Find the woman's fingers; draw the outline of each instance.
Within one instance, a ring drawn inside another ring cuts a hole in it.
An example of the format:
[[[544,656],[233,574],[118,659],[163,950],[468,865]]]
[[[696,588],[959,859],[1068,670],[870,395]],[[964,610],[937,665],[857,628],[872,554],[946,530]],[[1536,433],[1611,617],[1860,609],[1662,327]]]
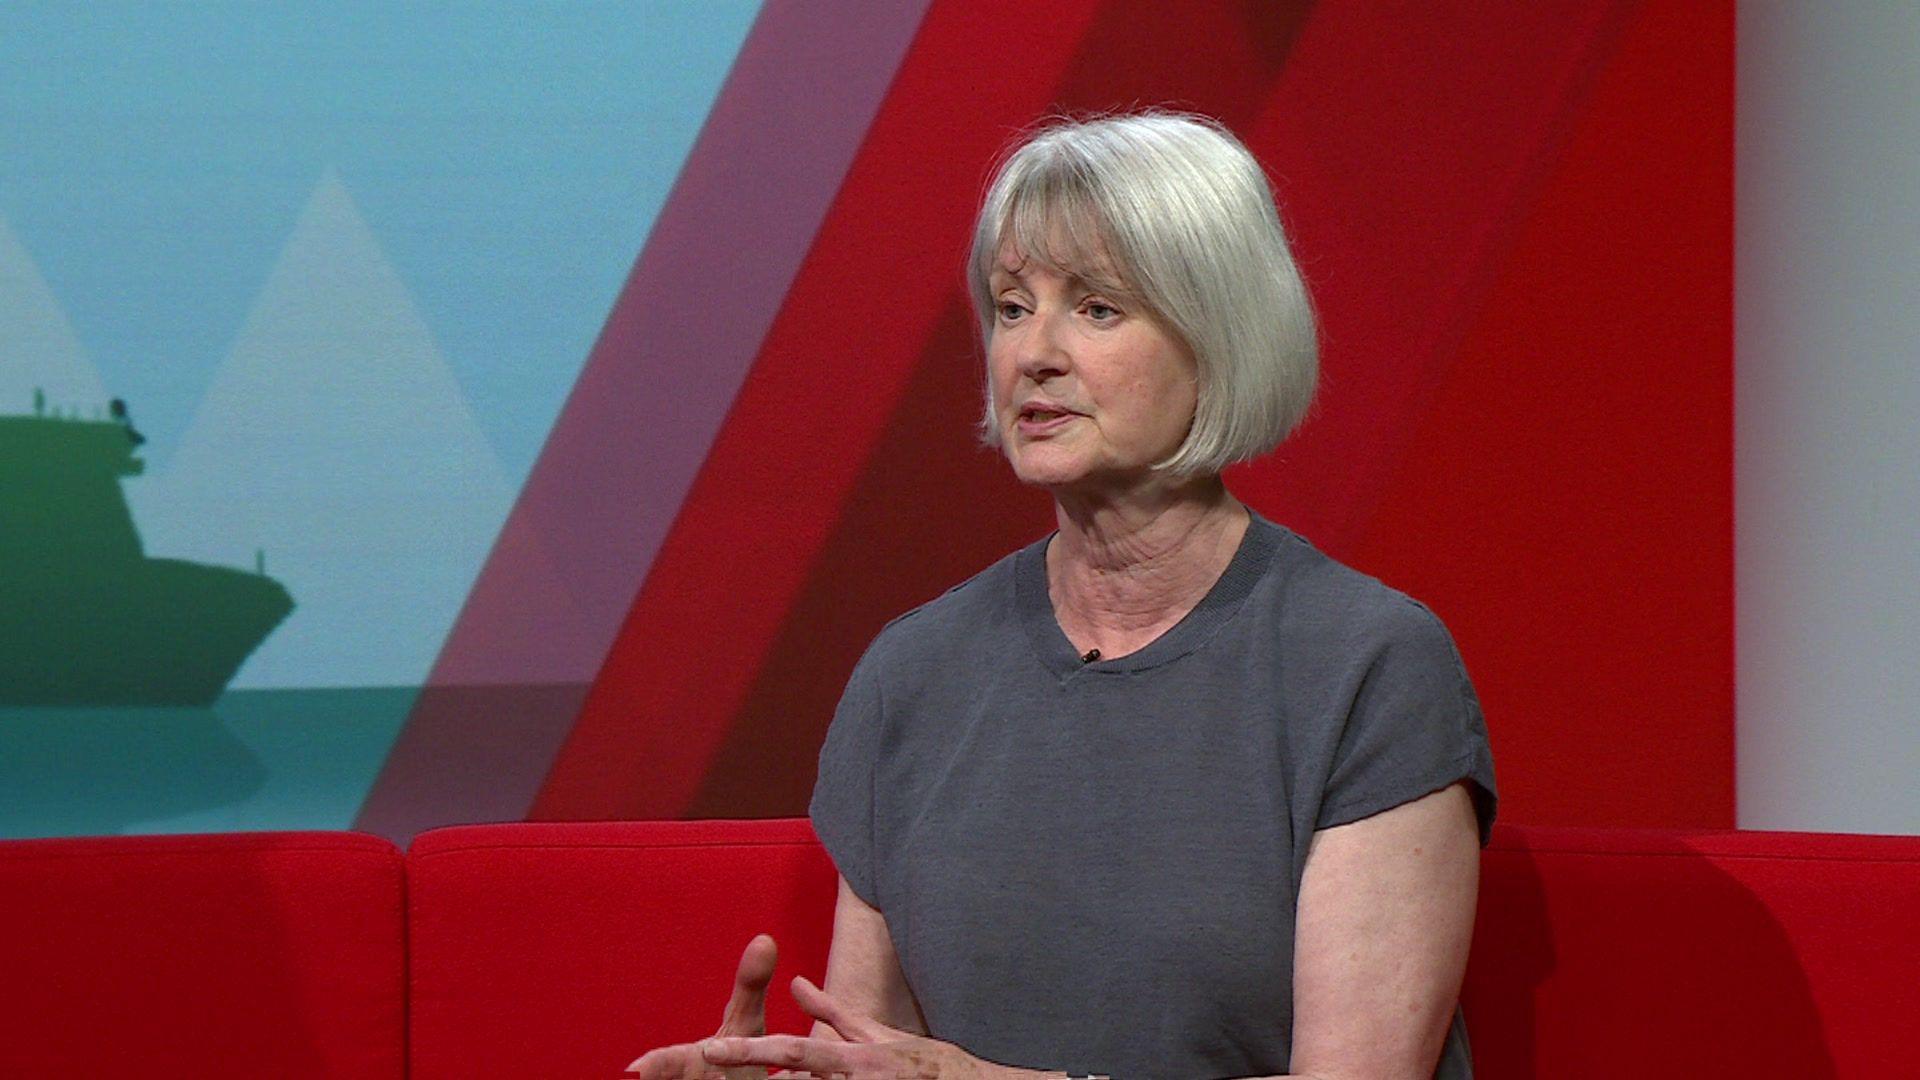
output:
[[[901,1034],[871,1018],[852,1010],[804,977],[796,975],[791,984],[791,993],[797,1003],[807,1015],[832,1027],[847,1042],[872,1042],[891,1037],[899,1037]]]
[[[715,1037],[699,1044],[705,1060],[709,1065],[725,1068],[753,1066],[827,1075],[852,1072],[847,1056],[851,1044],[798,1036],[783,1035],[752,1037]]]
[[[765,999],[777,961],[777,948],[773,938],[763,933],[752,939],[744,949],[737,967],[733,988],[718,1031],[719,1036],[759,1036],[765,1034]],[[702,1055],[701,1044],[682,1044],[650,1050],[630,1064],[625,1071],[638,1074],[640,1080],[701,1080],[721,1074]],[[748,1070],[741,1075],[761,1076],[760,1072]]]
[[[682,1044],[650,1050],[630,1064],[625,1071],[637,1074],[638,1080],[700,1080],[715,1071],[703,1057],[699,1044]]]
[[[777,947],[772,937],[762,934],[752,939],[743,951],[737,970],[733,990],[718,1031],[719,1035],[761,1035],[765,1033],[765,998],[777,961]]]

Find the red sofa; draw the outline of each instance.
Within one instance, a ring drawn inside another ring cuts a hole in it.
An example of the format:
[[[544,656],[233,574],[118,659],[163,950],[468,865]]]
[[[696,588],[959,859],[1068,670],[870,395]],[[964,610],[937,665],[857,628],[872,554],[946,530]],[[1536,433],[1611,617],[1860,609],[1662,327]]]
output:
[[[420,836],[405,855],[379,838],[329,832],[0,842],[0,1077],[614,1077],[643,1047],[707,1034],[719,1014],[739,947],[756,931],[776,935],[785,973],[823,970],[834,874],[804,821],[488,825],[443,829]],[[1907,1026],[1920,1016],[1920,838],[1499,827],[1484,859],[1482,902],[1464,999],[1481,1077],[1920,1077]],[[798,1030],[801,1017],[782,993],[772,1008],[773,1027]]]

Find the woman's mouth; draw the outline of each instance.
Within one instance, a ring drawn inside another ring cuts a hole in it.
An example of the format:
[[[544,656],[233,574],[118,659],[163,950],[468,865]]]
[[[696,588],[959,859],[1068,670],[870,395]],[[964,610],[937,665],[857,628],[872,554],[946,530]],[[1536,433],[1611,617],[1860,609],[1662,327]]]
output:
[[[1029,406],[1021,408],[1017,416],[1016,429],[1025,437],[1046,436],[1060,429],[1072,420],[1077,418],[1078,414],[1061,409],[1044,406]]]

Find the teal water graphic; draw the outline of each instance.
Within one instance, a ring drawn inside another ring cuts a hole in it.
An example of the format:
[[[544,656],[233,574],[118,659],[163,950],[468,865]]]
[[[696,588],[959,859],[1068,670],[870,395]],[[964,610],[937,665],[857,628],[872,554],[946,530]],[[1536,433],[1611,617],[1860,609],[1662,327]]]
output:
[[[0,838],[348,828],[420,691],[415,687],[227,691],[208,708],[110,707],[0,707]]]

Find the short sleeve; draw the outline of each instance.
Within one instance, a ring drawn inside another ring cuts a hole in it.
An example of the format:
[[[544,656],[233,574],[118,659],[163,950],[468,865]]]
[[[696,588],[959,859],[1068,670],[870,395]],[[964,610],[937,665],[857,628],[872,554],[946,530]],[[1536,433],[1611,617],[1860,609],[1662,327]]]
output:
[[[1452,638],[1437,617],[1416,602],[1402,601],[1370,631],[1356,662],[1364,664],[1334,756],[1332,770],[1325,787],[1316,827],[1325,828],[1363,819],[1465,780],[1473,800],[1482,844],[1488,840],[1498,803],[1491,754],[1481,709]]]
[[[879,686],[872,674],[870,653],[855,669],[844,690],[820,753],[817,776],[809,811],[815,832],[841,875],[860,898],[878,910],[874,850],[874,775],[883,719]]]

